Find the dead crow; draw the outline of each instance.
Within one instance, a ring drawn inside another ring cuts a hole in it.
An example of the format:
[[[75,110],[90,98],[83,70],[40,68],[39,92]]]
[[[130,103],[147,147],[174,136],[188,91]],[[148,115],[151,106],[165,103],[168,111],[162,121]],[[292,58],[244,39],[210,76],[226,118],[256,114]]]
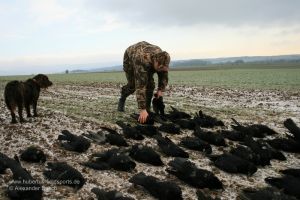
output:
[[[300,179],[300,168],[289,168],[291,169],[280,170],[280,172],[286,175],[290,175],[295,177],[296,178]]]
[[[270,165],[270,161],[272,158],[272,154],[270,150],[268,149],[263,145],[257,141],[250,137],[246,137],[243,144],[247,146],[256,154],[258,159],[257,160],[257,164],[263,166]]]
[[[80,164],[86,167],[96,170],[110,170],[111,168],[109,164],[109,163],[103,161],[99,161],[95,160],[95,161],[93,160],[91,160],[86,162],[80,163]],[[122,171],[127,171],[125,170],[119,170]]]
[[[211,154],[212,153],[212,149],[209,143],[206,142],[196,137],[186,137],[181,140],[180,145],[184,146],[185,148],[198,151],[203,152],[207,154]]]
[[[123,147],[121,146],[125,147],[129,146],[125,139],[119,134],[117,133],[108,133],[110,134],[106,134],[106,140],[107,140],[109,144],[114,145],[121,147]]]
[[[102,189],[96,188],[92,188],[91,191],[92,192],[95,194],[96,194],[98,200],[134,200],[133,198],[129,197],[125,197],[119,192],[115,190],[110,191],[106,191]]]
[[[135,160],[139,162],[146,163],[156,166],[160,166],[164,165],[161,159],[159,154],[157,153],[150,147],[136,144],[137,145],[132,146],[129,152],[129,156]]]
[[[177,125],[173,123],[164,123],[157,129],[160,131],[161,131],[172,134],[180,134],[180,127]]]
[[[292,119],[288,118],[290,119],[288,119],[284,121],[284,125],[290,132],[291,133],[293,134],[295,140],[299,142],[300,144],[300,129],[295,123]]]
[[[224,123],[220,120],[218,120],[218,119],[205,114],[200,110],[196,115],[193,120],[194,120],[195,124],[196,124],[201,127],[210,128],[214,127],[215,126],[224,126]]]
[[[81,135],[87,138],[92,142],[99,145],[105,144],[107,141],[108,143],[107,139],[106,134],[100,131],[96,132],[98,133],[91,132],[93,131],[88,131],[88,133],[84,133]]]
[[[156,135],[155,138],[157,141],[158,145],[163,153],[167,155],[168,156],[177,157],[188,158],[189,156],[189,154],[182,149],[173,142],[168,137],[164,137]]]
[[[22,152],[20,156],[21,160],[29,162],[37,163],[42,162],[42,163],[46,161],[46,156],[43,151],[39,148],[32,146],[29,147],[25,150]]]
[[[196,192],[198,200],[222,200],[220,198],[216,197],[214,198],[208,195],[209,194],[203,194],[205,193],[200,190],[199,190]]]
[[[248,175],[252,175],[253,174],[257,171],[257,167],[252,163],[239,157],[228,153],[225,153],[221,155],[217,155],[209,156],[209,157],[213,162],[215,166],[224,171],[231,173],[240,173]]]
[[[222,182],[211,172],[206,170],[197,168],[194,163],[191,162],[184,158],[176,158],[168,163],[169,167],[169,168],[166,169],[167,172],[174,175],[179,178],[179,179],[192,186],[198,188],[221,189],[223,188]]]
[[[122,128],[124,136],[127,138],[133,139],[136,140],[143,140],[144,138],[145,137],[141,134],[140,130],[139,130],[134,127],[133,128],[130,124],[126,124],[123,122],[119,121],[115,122]]]
[[[257,156],[257,165],[265,166],[266,165],[270,165],[270,160],[273,159],[284,161],[286,158],[281,152],[276,150],[270,146],[270,145],[265,142],[261,140],[256,141],[252,138],[248,137],[246,137],[244,141],[244,144],[250,148]]]
[[[298,142],[295,140],[291,138],[277,138],[270,140],[266,140],[266,142],[272,146],[272,147],[276,149],[285,151],[287,152],[300,153],[300,142]]]
[[[55,181],[56,184],[60,185],[64,185],[72,187],[76,189],[80,189],[85,183],[85,180],[82,174],[77,170],[69,165],[65,162],[48,162],[46,168],[43,173],[46,178],[50,180]]]
[[[140,131],[141,134],[146,136],[151,137],[156,135],[160,135],[162,134],[158,131],[157,127],[156,127],[152,125],[138,125],[137,124],[136,129]]]
[[[90,168],[97,170],[106,170],[113,169],[119,171],[132,171],[135,167],[136,166],[135,162],[131,160],[129,156],[126,153],[126,152],[119,149],[111,149],[105,152],[99,153],[97,153],[92,155],[92,159],[89,161],[81,164]]]
[[[108,142],[109,144],[121,147],[123,146],[125,147],[129,146],[125,139],[119,134],[115,130],[105,127],[101,127],[102,130],[98,131],[97,133],[89,132],[89,134],[81,134],[84,136],[88,138],[97,144],[102,144]],[[107,132],[109,133],[106,133]]]
[[[240,200],[295,200],[297,199],[293,197],[285,194],[278,190],[278,189],[271,187],[265,187],[267,188],[262,188],[258,189],[250,188],[243,189],[242,192],[239,193],[238,198]]]
[[[230,153],[241,158],[253,163],[253,164],[258,165],[259,165],[259,160],[257,155],[249,148],[244,146],[238,145],[237,147],[230,150]]]
[[[222,134],[214,133],[210,131],[205,131],[202,129],[197,125],[195,128],[194,135],[202,140],[203,140],[211,144],[218,146],[226,146],[225,140]]]
[[[283,191],[285,194],[295,196],[295,197],[300,199],[300,179],[297,178],[293,176],[287,175],[284,176],[279,178],[269,177],[268,177],[264,180],[269,184]]]
[[[0,154],[0,174],[5,174],[6,170],[8,167],[6,164],[5,159],[4,161],[3,156],[1,152]]]
[[[246,135],[244,132],[242,132],[235,130],[219,130],[218,133],[224,135],[222,136],[230,140],[235,141],[243,141],[245,139]]]
[[[267,156],[269,156],[269,159],[274,159],[284,161],[286,160],[286,157],[279,151],[278,151],[270,146],[266,143],[262,141],[255,141],[251,139],[253,141],[247,144],[253,143],[250,146],[250,148],[242,147],[244,146],[239,146],[235,149],[231,150],[231,153],[238,156],[255,164],[263,166],[267,164],[268,162],[261,159],[266,155]],[[256,149],[255,152],[253,149]]]
[[[0,161],[3,165],[9,169],[10,169],[13,174],[13,181],[8,187],[6,192],[8,197],[11,199],[22,200],[20,199],[34,200],[38,200],[42,199],[42,194],[43,192],[42,187],[38,182],[38,181],[33,178],[29,172],[24,168],[21,165],[17,160],[12,159],[8,157],[4,154],[0,153]],[[28,188],[25,190],[23,190],[19,188]]]
[[[154,94],[154,98],[152,100],[153,109],[156,114],[164,116],[165,115],[164,108],[165,110],[165,105],[163,99],[163,98],[161,95],[158,99],[157,96],[157,94]]]
[[[232,125],[232,128],[243,133],[247,136],[252,137],[262,138],[268,135],[273,135],[278,134],[277,132],[265,125],[260,124],[256,124],[245,126],[242,125],[233,118],[232,119],[236,125]]]
[[[166,118],[172,121],[172,120],[183,119],[190,119],[191,117],[191,115],[185,112],[181,111],[180,111],[177,109],[171,106],[172,111],[168,114],[166,114]]]
[[[194,120],[190,119],[175,119],[177,120],[172,120],[172,122],[180,126],[180,128],[185,129],[194,130],[195,126],[195,124]]]
[[[263,148],[267,148],[269,150],[271,154],[271,158],[276,160],[285,161],[286,159],[286,158],[283,153],[275,149],[270,146],[263,143]]]
[[[145,188],[151,195],[160,200],[182,200],[182,192],[180,187],[176,184],[172,182],[166,181],[160,181],[159,179],[152,176],[147,176],[142,172],[140,173],[135,175],[131,178],[128,181],[136,185],[139,185]]]
[[[90,141],[85,138],[82,136],[78,136],[71,133],[67,130],[63,130],[61,133],[63,134],[58,136],[58,140],[62,140],[67,142],[65,142],[61,143],[61,146],[67,150],[72,151],[78,152],[81,153],[87,151],[90,146]]]

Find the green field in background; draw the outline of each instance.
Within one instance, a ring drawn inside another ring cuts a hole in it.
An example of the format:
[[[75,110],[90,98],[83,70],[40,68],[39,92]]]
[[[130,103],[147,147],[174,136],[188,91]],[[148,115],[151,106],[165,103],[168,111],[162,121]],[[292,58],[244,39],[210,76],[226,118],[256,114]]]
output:
[[[287,68],[281,67],[283,68],[278,67],[270,68],[244,67],[242,68],[228,68],[224,69],[216,68],[195,70],[175,71],[171,71],[169,74],[169,81],[170,85],[206,86],[219,87],[241,88],[250,89],[282,89],[299,90],[300,86],[300,67]],[[103,72],[101,73],[55,74],[49,75],[49,78],[56,84],[79,84],[83,85],[87,84],[107,82],[114,83],[125,83],[126,80],[124,72]],[[25,80],[28,78],[34,76],[12,76],[0,77],[0,84],[2,88],[4,83],[8,81],[17,79],[20,80]]]

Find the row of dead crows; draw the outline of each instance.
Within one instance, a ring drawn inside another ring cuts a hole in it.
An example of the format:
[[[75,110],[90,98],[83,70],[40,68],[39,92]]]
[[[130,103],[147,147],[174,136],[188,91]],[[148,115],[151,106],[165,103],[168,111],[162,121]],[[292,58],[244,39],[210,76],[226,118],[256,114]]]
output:
[[[77,136],[66,130],[62,131],[58,137],[61,147],[69,151],[84,152],[89,148],[92,142],[100,145],[107,143],[118,147],[102,152],[92,154],[90,160],[80,164],[96,170],[114,170],[131,172],[136,166],[135,161],[156,166],[164,166],[160,155],[151,147],[138,144],[131,146],[127,143],[127,139],[142,140],[146,137],[151,137],[155,139],[161,151],[165,156],[176,157],[169,162],[166,171],[192,187],[200,189],[206,188],[213,189],[223,189],[223,182],[210,171],[198,168],[195,164],[188,159],[189,155],[183,148],[204,153],[217,168],[229,173],[240,173],[250,176],[256,172],[258,167],[269,165],[271,159],[286,160],[285,156],[280,151],[300,153],[300,129],[291,119],[287,119],[283,124],[291,133],[283,137],[267,126],[262,124],[242,125],[233,118],[235,125],[232,125],[232,130],[219,129],[218,131],[208,131],[208,129],[217,126],[224,126],[223,122],[200,111],[193,117],[187,113],[178,110],[172,107],[172,111],[165,115],[153,115],[147,120],[148,124],[132,126],[123,122],[116,122],[122,129],[123,134],[119,134],[116,130],[103,126],[98,133],[90,132]],[[239,194],[240,199],[295,199],[300,198],[300,168],[296,167],[279,171],[284,175],[280,177],[269,177],[264,180],[271,186],[265,188],[257,189],[243,189]],[[0,173],[5,174],[7,167],[13,172],[12,183],[7,188],[7,196],[12,199],[42,199],[42,185],[37,182],[26,169],[22,167],[16,155],[14,159],[0,153]],[[141,172],[131,177],[128,181],[136,185],[140,185],[153,196],[159,199],[182,199],[181,189],[176,183],[169,181],[162,181],[152,176],[148,176]],[[59,183],[79,189],[84,185],[86,180],[81,173],[71,166],[64,162],[48,162],[43,173],[47,180],[55,180]],[[20,154],[20,159],[29,162],[46,162],[46,156],[40,148],[29,147]],[[94,187],[91,191],[96,194],[98,199],[133,199],[122,195],[117,191],[107,191]],[[193,130],[194,136],[182,138],[178,145],[166,136],[162,136],[161,132],[172,134],[181,134],[183,128]],[[240,143],[221,155],[212,155],[212,145],[219,146],[228,146],[225,138]],[[215,199],[198,190],[197,194],[199,199]],[[153,126],[153,122],[160,122],[160,127]]]

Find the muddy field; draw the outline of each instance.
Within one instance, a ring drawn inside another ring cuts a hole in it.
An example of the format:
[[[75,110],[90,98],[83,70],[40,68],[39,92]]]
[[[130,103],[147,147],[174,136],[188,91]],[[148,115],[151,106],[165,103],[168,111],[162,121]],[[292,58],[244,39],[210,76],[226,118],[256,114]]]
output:
[[[94,187],[103,188],[109,190],[115,189],[136,199],[153,199],[146,191],[129,183],[128,179],[135,174],[142,171],[148,175],[152,175],[161,179],[174,181],[182,188],[184,199],[196,199],[196,189],[192,188],[165,171],[167,163],[172,159],[161,154],[165,167],[156,167],[136,162],[137,166],[132,173],[113,171],[97,171],[81,166],[79,162],[87,161],[91,153],[100,152],[112,148],[110,144],[100,145],[93,144],[87,152],[80,154],[63,150],[59,145],[57,138],[61,131],[66,129],[78,135],[91,131],[98,131],[100,126],[107,126],[122,131],[115,123],[118,119],[134,124],[135,122],[129,115],[137,111],[135,97],[131,96],[127,101],[125,113],[118,113],[116,109],[121,84],[105,83],[79,85],[57,84],[41,93],[38,109],[40,117],[28,119],[28,123],[20,124],[10,124],[10,118],[9,113],[4,104],[3,97],[1,95],[0,112],[0,151],[12,157],[27,147],[33,145],[41,147],[48,156],[48,161],[65,161],[80,171],[87,180],[85,185],[78,192],[68,187],[52,185],[44,179],[42,172],[46,166],[39,164],[31,164],[23,162],[22,165],[31,172],[36,179],[43,183],[44,199],[92,199],[96,197],[89,191]],[[192,114],[200,110],[210,115],[217,117],[225,122],[225,129],[230,129],[231,119],[233,117],[243,123],[251,124],[256,123],[266,124],[281,134],[289,132],[283,127],[283,121],[287,118],[291,118],[300,126],[300,91],[244,89],[231,89],[227,88],[177,85],[171,86],[165,96],[165,101],[168,111],[171,105]],[[271,161],[272,165],[261,168],[251,177],[243,175],[232,175],[220,170],[211,164],[209,159],[199,152],[186,150],[190,154],[190,158],[198,167],[212,171],[224,183],[224,191],[209,190],[205,192],[223,199],[235,199],[240,190],[247,187],[262,187],[267,186],[263,179],[269,176],[280,176],[279,170],[289,167],[300,167],[300,155],[289,153],[284,153],[288,161]],[[5,199],[4,191],[11,177],[10,173],[0,177],[0,199]],[[162,134],[167,135],[177,144],[182,138],[188,135],[192,135],[192,131],[184,130],[181,135]],[[159,151],[155,140],[147,137],[142,143],[153,147]],[[230,148],[219,148],[213,146],[213,154],[218,154]],[[128,140],[129,144],[134,144],[138,141]],[[237,143],[227,141],[233,146]],[[3,86],[0,92],[3,95]]]

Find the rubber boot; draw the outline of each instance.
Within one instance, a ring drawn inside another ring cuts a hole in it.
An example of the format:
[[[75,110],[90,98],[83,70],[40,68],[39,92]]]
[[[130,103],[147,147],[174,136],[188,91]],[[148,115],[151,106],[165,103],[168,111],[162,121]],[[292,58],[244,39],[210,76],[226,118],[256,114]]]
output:
[[[119,99],[118,106],[118,111],[123,112],[125,111],[125,104],[126,98],[122,97]]]

